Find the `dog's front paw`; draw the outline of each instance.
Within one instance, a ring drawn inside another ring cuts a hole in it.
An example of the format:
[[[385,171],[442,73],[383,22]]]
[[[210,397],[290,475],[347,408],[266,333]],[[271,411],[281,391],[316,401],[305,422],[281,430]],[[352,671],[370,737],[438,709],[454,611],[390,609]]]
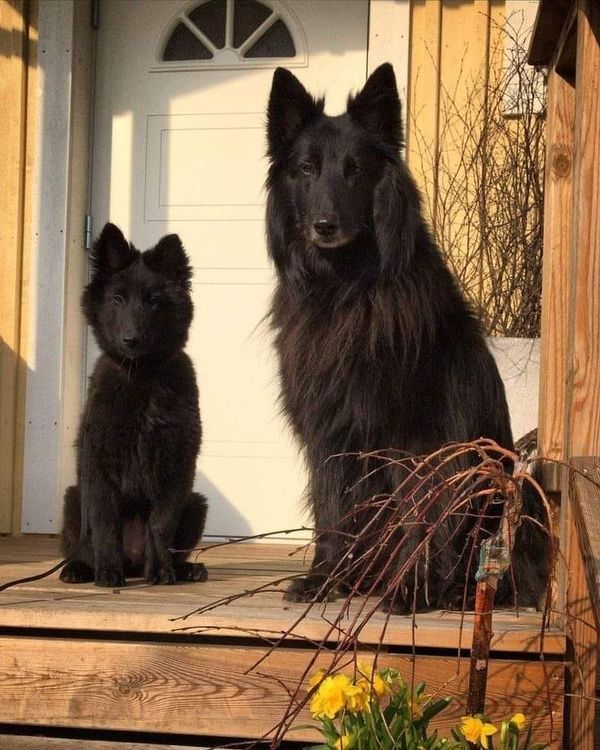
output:
[[[100,567],[96,570],[95,579],[95,585],[103,587],[119,588],[125,586],[125,580],[122,568],[110,566]]]
[[[203,582],[207,580],[208,576],[207,570],[203,563],[183,562],[176,567],[176,577],[178,581],[199,582]]]
[[[145,579],[148,584],[153,585],[171,585],[176,583],[176,576],[173,566],[169,563],[162,564],[164,565],[152,564],[146,565],[145,574]]]
[[[75,560],[67,562],[60,572],[60,580],[66,583],[77,584],[90,582],[94,580],[94,571],[89,565],[83,562]]]
[[[325,576],[313,575],[309,575],[303,578],[295,579],[284,594],[284,600],[292,602],[308,602],[331,601],[337,598],[335,587],[330,584]]]

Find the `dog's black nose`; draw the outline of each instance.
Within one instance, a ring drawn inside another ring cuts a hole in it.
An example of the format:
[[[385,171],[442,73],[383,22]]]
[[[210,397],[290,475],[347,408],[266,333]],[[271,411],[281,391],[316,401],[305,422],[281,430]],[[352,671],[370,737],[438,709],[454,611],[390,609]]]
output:
[[[135,349],[139,344],[139,338],[134,336],[126,336],[124,337],[123,338],[123,342],[125,346],[129,349]]]
[[[317,233],[318,234],[323,237],[328,237],[334,234],[338,229],[338,223],[335,219],[331,218],[326,218],[318,220],[314,224],[314,228]]]

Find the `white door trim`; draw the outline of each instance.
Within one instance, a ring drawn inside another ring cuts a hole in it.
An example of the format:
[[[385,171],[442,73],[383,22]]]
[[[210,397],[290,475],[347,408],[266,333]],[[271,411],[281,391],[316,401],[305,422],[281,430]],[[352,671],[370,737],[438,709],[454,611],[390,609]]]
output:
[[[369,13],[369,32],[367,56],[368,74],[372,73],[374,69],[384,62],[388,62],[393,65],[401,101],[406,104],[409,78],[410,13],[410,0],[370,0]],[[406,120],[406,107],[402,113]]]
[[[63,489],[74,480],[75,466],[73,443],[82,403],[84,360],[84,325],[79,309],[79,299],[85,276],[86,259],[83,244],[84,217],[87,205],[88,177],[89,109],[91,85],[90,78],[93,46],[89,0],[57,0],[39,4],[38,31],[38,88],[36,96],[36,136],[32,200],[30,286],[26,291],[28,304],[28,335],[21,531],[28,533],[55,533],[60,529]]]

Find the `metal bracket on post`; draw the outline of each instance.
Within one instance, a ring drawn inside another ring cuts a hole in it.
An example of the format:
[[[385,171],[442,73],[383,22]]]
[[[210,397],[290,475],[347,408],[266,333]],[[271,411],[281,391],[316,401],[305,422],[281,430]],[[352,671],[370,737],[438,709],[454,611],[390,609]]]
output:
[[[100,0],[92,0],[91,7],[91,24],[96,31],[99,27],[100,15]]]
[[[85,218],[84,244],[85,250],[90,250],[92,246],[92,216],[88,213]]]

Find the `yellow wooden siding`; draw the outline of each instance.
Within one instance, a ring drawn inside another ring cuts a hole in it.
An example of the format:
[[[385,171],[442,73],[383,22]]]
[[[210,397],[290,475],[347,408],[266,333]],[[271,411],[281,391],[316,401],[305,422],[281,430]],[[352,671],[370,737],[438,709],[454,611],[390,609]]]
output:
[[[28,62],[35,59],[35,30],[36,4],[27,0],[0,0],[0,98],[3,108],[3,135],[0,141],[0,442],[0,533],[14,532],[19,528],[20,516],[20,496],[26,373],[27,367],[21,356],[25,341],[26,267],[27,245],[25,228],[30,220],[30,180],[32,168],[32,116],[35,69]]]
[[[407,135],[407,160],[421,190],[425,208],[440,243],[466,291],[482,314],[492,335],[533,335],[519,331],[536,329],[536,264],[526,265],[530,247],[525,245],[525,232],[511,245],[510,231],[516,232],[515,215],[519,205],[526,211],[528,237],[534,237],[537,218],[531,196],[512,182],[526,162],[512,168],[511,159],[519,159],[518,148],[523,141],[525,125],[531,135],[530,106],[515,105],[517,79],[506,80],[507,60],[514,60],[517,48],[525,42],[535,0],[412,0]],[[530,134],[530,151],[543,147],[543,138],[537,145]],[[525,293],[513,280],[526,278]],[[515,47],[509,35],[515,34],[520,43]]]
[[[467,103],[468,83],[488,72],[490,52],[494,45],[494,35],[498,34],[506,8],[505,0],[411,0],[411,18],[407,136],[407,160],[422,190],[428,210],[435,214],[438,197],[441,193],[436,170],[431,168],[439,147],[454,143],[455,156],[460,143],[461,130],[445,116],[443,98],[450,95],[458,106]],[[494,64],[499,66],[502,60],[495,60]]]

